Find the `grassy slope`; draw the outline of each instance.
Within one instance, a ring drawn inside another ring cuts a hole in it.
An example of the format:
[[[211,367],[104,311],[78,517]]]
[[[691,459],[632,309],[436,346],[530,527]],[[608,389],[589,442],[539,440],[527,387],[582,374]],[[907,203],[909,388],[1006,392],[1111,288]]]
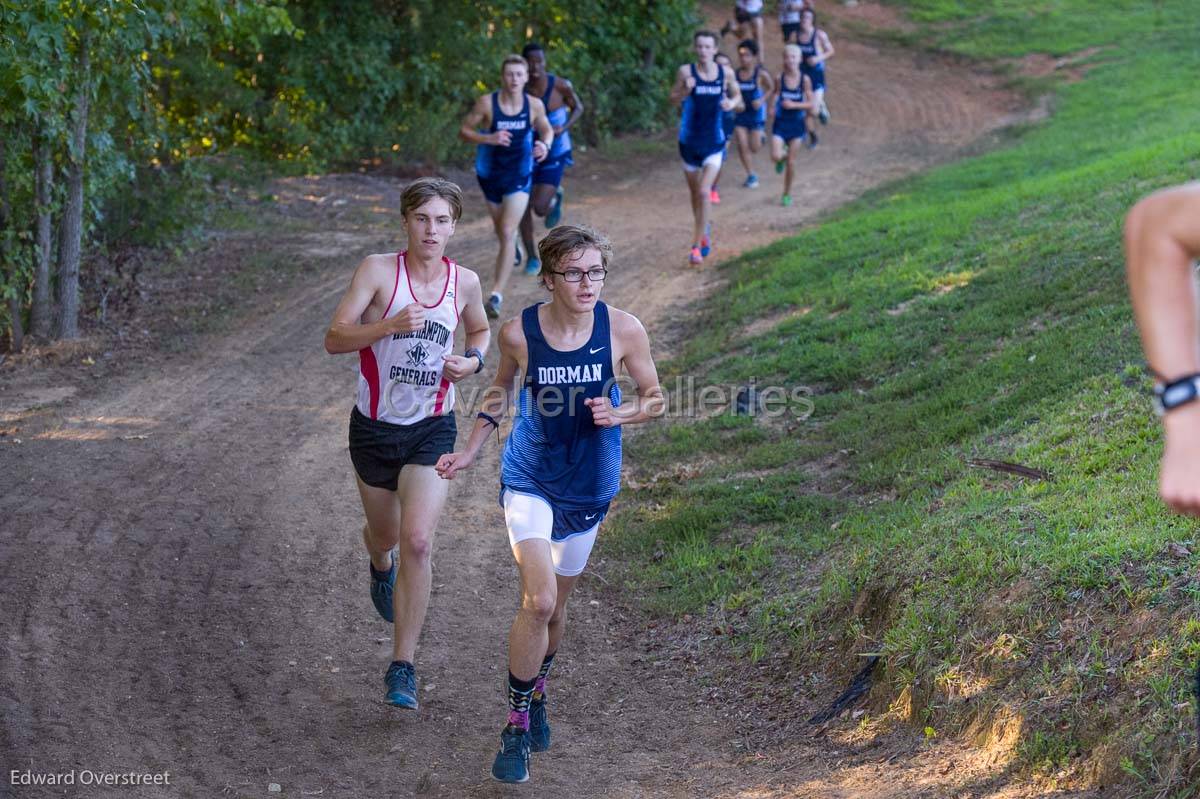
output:
[[[1084,81],[1059,87],[1051,120],[1012,133],[1001,149],[876,192],[821,225],[728,265],[729,290],[703,309],[704,327],[665,373],[726,385],[748,381],[814,388],[815,413],[805,422],[767,424],[729,416],[674,420],[631,441],[634,488],[626,492],[610,544],[626,555],[628,582],[654,612],[737,614],[739,655],[752,658],[783,647],[801,663],[831,646],[844,653],[882,651],[891,696],[907,687],[917,699],[916,718],[954,729],[1002,704],[1025,719],[1018,754],[1033,771],[1071,771],[1105,781],[1117,777],[1156,793],[1190,762],[1187,664],[1200,654],[1200,559],[1168,544],[1193,541],[1195,525],[1168,515],[1154,498],[1158,436],[1123,282],[1120,224],[1133,201],[1154,188],[1194,178],[1200,170],[1200,50],[1189,0],[1136,3],[916,0],[905,5],[927,42],[975,58],[1102,47]],[[966,457],[998,458],[1048,469],[1056,479],[1042,483],[967,468]]]

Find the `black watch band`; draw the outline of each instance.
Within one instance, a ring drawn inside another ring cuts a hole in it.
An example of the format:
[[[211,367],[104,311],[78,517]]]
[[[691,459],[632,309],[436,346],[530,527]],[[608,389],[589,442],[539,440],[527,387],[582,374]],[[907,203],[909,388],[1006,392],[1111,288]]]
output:
[[[477,357],[479,361],[479,365],[474,373],[479,373],[484,367],[485,362],[483,353],[477,348],[472,347],[466,350],[463,357]]]
[[[1156,411],[1161,415],[1175,408],[1200,399],[1200,374],[1190,374],[1167,383],[1159,383],[1155,385],[1154,391]]]

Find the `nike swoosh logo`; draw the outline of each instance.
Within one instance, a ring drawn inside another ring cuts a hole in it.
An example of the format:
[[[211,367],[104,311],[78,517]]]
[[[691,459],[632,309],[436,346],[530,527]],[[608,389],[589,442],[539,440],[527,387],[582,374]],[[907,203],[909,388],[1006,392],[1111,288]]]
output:
[[[585,520],[590,520],[599,514],[593,514],[591,515],[585,516]]]
[[[605,347],[602,347],[594,349],[589,348],[589,354],[595,354],[607,348]]]

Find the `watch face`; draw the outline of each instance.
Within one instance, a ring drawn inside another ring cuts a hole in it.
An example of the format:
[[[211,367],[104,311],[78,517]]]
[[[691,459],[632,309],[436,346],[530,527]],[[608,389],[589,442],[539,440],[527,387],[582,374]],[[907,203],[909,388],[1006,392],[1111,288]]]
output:
[[[1189,381],[1172,385],[1164,389],[1161,400],[1164,408],[1170,409],[1184,403],[1196,398],[1197,390],[1194,381]]]

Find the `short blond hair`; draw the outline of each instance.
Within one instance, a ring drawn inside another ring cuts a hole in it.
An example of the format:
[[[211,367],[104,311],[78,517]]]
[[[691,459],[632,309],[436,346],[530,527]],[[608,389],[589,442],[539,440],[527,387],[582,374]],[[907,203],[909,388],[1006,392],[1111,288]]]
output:
[[[456,184],[443,178],[435,177],[425,177],[414,180],[404,190],[401,197],[400,211],[402,216],[406,216],[411,211],[420,207],[430,200],[439,198],[444,200],[450,205],[452,217],[456,222],[461,216],[463,197],[461,188]]]
[[[613,253],[612,244],[606,236],[593,228],[587,226],[569,225],[559,225],[553,229],[538,243],[538,254],[541,261],[541,271],[538,276],[545,276],[557,271],[560,266],[572,253],[595,248],[600,253],[603,268],[608,269]]]
[[[503,59],[501,66],[501,73],[503,73],[505,67],[512,64],[518,64],[523,66],[528,73],[528,61],[522,56],[518,54],[510,54]]]
[[[798,55],[802,55],[802,50],[798,44],[794,43],[789,43],[784,46],[784,52],[785,54],[793,52]]]

